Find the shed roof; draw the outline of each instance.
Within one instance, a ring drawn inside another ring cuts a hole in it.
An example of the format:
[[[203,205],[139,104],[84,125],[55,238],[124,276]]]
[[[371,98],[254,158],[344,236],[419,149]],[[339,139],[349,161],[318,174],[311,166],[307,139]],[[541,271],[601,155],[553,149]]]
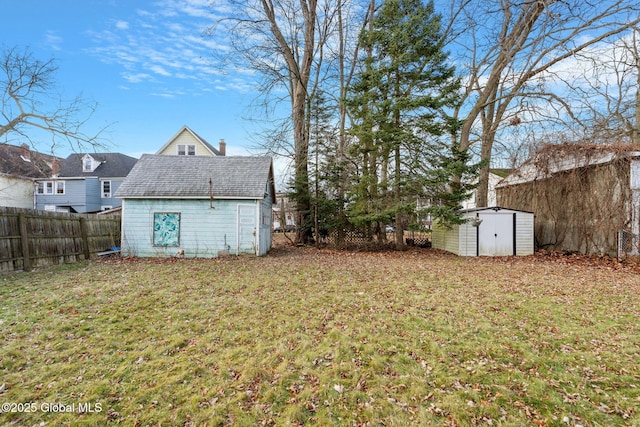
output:
[[[493,206],[491,207],[480,207],[474,208],[464,209],[460,211],[462,214],[469,213],[473,213],[487,211],[491,211],[495,212],[506,211],[517,212],[528,213],[532,214],[533,212],[516,209],[500,207],[501,206]]]
[[[267,186],[271,186],[271,195],[275,197],[272,163],[271,157],[230,156],[173,156],[144,154],[138,161],[126,179],[116,192],[114,197],[125,198],[209,198],[212,194],[214,198],[264,199]]]

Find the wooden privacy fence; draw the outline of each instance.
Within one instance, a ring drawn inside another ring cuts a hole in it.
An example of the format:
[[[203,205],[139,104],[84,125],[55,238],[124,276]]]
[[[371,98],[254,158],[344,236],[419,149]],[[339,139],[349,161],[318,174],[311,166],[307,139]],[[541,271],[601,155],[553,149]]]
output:
[[[98,216],[91,214],[75,214],[0,207],[0,271],[29,270],[35,267],[75,262],[89,259],[97,253],[120,245],[120,218]]]

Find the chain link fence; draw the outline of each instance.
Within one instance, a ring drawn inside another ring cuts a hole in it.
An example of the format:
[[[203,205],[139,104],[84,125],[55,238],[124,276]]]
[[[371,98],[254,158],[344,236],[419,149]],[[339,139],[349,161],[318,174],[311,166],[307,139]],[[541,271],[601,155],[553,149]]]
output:
[[[636,257],[640,256],[640,235],[636,234],[630,232],[625,230],[618,231],[618,259],[623,259],[627,258],[631,256]]]

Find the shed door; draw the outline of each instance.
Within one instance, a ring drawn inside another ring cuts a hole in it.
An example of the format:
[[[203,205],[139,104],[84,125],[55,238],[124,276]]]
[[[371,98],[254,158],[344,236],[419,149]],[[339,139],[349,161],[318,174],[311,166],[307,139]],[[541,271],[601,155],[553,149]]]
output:
[[[480,213],[479,215],[482,221],[478,229],[478,251],[480,256],[505,256],[514,255],[514,225],[515,217],[513,213],[491,213],[484,214]]]
[[[256,206],[247,204],[239,204],[237,214],[237,228],[238,226],[237,234],[238,238],[237,253],[243,253],[256,254],[256,236],[257,232],[256,215]]]

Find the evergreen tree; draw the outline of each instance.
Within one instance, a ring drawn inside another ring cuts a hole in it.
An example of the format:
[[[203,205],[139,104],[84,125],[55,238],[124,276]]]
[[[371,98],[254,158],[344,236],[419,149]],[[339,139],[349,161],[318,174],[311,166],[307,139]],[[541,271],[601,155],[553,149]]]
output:
[[[465,187],[456,188],[448,187],[446,193],[442,192],[442,182],[455,164],[461,166],[459,155],[455,160],[443,154],[443,140],[455,141],[454,134],[461,125],[446,115],[446,110],[455,107],[458,101],[459,82],[455,75],[454,67],[447,62],[447,54],[444,50],[439,15],[435,14],[433,2],[424,3],[419,0],[384,0],[367,29],[361,33],[360,43],[365,53],[360,71],[350,91],[348,102],[354,121],[353,132],[358,141],[352,145],[351,155],[358,159],[360,167],[351,193],[350,218],[354,223],[368,227],[380,236],[381,225],[395,221],[397,246],[403,246],[403,232],[409,214],[415,213],[417,197],[447,198],[446,204],[435,201],[434,213],[447,217],[456,210]]]

